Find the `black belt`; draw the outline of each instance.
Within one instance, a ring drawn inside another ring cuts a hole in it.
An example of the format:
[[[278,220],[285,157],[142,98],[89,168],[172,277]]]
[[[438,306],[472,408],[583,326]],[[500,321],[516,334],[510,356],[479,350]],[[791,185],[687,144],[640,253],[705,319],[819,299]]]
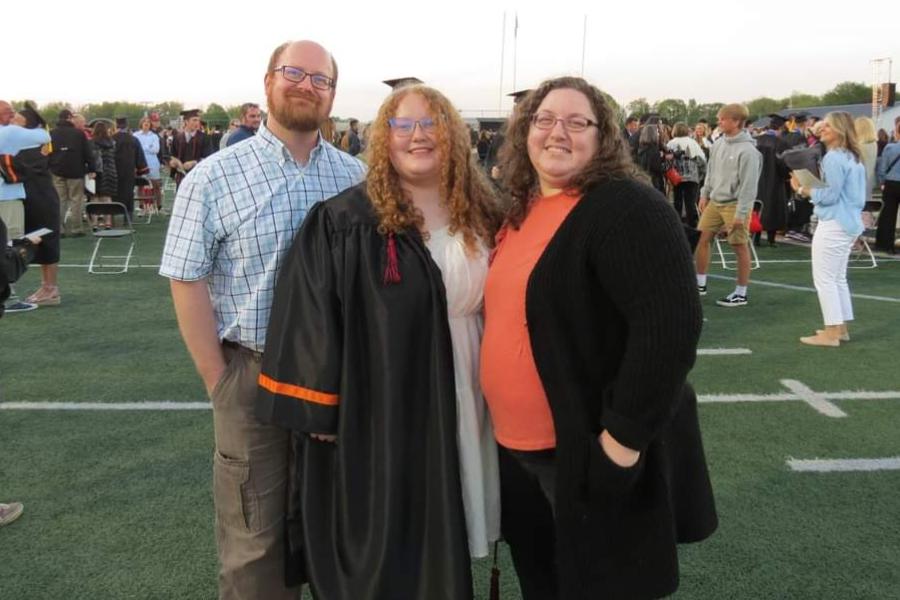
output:
[[[262,353],[251,349],[236,342],[229,340],[222,340],[222,345],[232,349],[249,355],[253,357],[258,360],[261,360],[263,355]]]

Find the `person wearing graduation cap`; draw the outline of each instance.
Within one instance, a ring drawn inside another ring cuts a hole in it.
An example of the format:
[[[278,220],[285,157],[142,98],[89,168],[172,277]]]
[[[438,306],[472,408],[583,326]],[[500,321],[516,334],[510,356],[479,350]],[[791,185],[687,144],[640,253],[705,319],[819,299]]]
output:
[[[129,214],[133,214],[134,206],[134,189],[137,177],[148,174],[149,170],[142,146],[129,130],[127,117],[119,117],[115,119],[116,131],[113,137],[116,148],[115,152],[118,181],[118,190],[115,201],[124,204]]]
[[[786,229],[788,210],[788,182],[790,174],[780,155],[790,147],[784,138],[786,119],[779,114],[770,114],[768,126],[763,133],[756,138],[757,149],[761,154],[761,167],[757,197],[763,204],[760,218],[763,230],[767,231],[767,243],[771,246],[775,245],[776,231]],[[754,236],[754,244],[759,245],[760,233]]]
[[[213,151],[206,134],[202,129],[199,109],[191,109],[180,112],[184,123],[183,129],[176,134],[173,140],[169,165],[172,170],[177,187],[179,187],[185,176],[203,159],[211,155]]]
[[[368,181],[312,208],[287,257],[276,289],[261,372],[257,414],[292,431],[295,466],[289,502],[289,542],[298,554],[315,598],[322,600],[467,600],[473,597],[469,555],[484,557],[499,534],[500,517],[497,449],[478,379],[478,359],[483,322],[481,308],[490,249],[501,215],[491,187],[470,150],[470,136],[457,110],[443,94],[430,87],[411,85],[396,89],[384,102],[371,126]]]
[[[44,228],[49,229],[53,232],[43,237],[43,241],[36,250],[33,262],[41,265],[41,287],[26,298],[27,302],[40,306],[59,305],[61,301],[58,285],[58,265],[60,258],[60,243],[57,229],[60,221],[60,202],[49,168],[49,146],[43,146],[22,150],[13,157],[14,168],[24,182],[25,192],[24,212],[25,230],[29,232]],[[33,105],[27,103],[16,115],[21,121],[21,125],[28,129],[46,129],[46,122]]]
[[[806,145],[807,141],[806,134],[806,122],[809,115],[803,112],[789,115],[787,122],[787,132],[784,137],[789,149],[798,146]]]

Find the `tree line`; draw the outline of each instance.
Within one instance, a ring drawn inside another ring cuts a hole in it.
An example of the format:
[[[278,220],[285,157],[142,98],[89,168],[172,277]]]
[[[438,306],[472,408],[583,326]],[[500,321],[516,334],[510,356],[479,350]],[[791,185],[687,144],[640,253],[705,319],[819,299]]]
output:
[[[786,109],[800,109],[821,106],[860,104],[870,102],[872,97],[871,87],[861,82],[848,81],[840,83],[820,96],[795,91],[790,96],[778,99],[762,96],[746,102],[752,121],[773,113]],[[639,98],[626,104],[621,114],[640,114],[656,113],[668,123],[683,122],[693,124],[704,118],[710,123],[715,123],[717,113],[725,103],[718,102],[708,103],[697,103],[694,99],[684,100],[672,98],[667,98],[651,104],[644,98]]]
[[[746,102],[752,120],[787,108],[798,109],[821,106],[867,103],[871,100],[871,87],[861,82],[846,81],[838,84],[832,89],[820,96],[794,91],[790,96],[779,99],[762,96]],[[635,99],[623,106],[608,96],[622,122],[626,115],[656,113],[667,122],[672,123],[681,121],[691,124],[703,119],[715,124],[718,111],[725,103],[721,102],[699,103],[693,99],[684,100],[673,98],[664,99],[651,104],[644,98]],[[128,118],[131,127],[136,128],[140,118],[151,112],[158,112],[164,125],[176,119],[184,108],[183,103],[171,101],[154,104],[118,101],[86,104],[77,108],[89,121],[98,118],[112,119],[123,116]],[[204,111],[203,118],[208,125],[225,128],[231,119],[239,117],[240,105],[226,106],[211,102]],[[61,110],[74,108],[65,102],[51,102],[37,107],[48,123],[55,123]],[[20,108],[26,101],[13,101],[13,108]]]

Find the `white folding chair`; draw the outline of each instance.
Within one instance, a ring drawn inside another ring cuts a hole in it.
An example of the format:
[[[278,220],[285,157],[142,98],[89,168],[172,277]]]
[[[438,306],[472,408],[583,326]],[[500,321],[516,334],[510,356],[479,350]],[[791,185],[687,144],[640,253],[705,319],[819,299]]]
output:
[[[723,241],[718,234],[714,239],[717,251],[722,268],[728,270],[737,270],[737,261],[735,253],[730,250],[730,246],[726,241],[723,245]],[[760,262],[754,245],[752,240],[753,234],[749,232],[749,217],[745,226],[748,230],[748,235],[749,239],[748,244],[751,255],[751,269],[754,270],[760,268]],[[763,205],[762,201],[755,200],[753,210],[761,213]]]
[[[116,202],[90,202],[85,204],[85,210],[90,218],[104,216],[109,218],[111,228],[95,228],[93,235],[96,240],[87,271],[92,274],[119,274],[126,273],[129,269],[135,246],[135,233],[130,216],[124,204]],[[122,243],[128,244],[126,253],[118,255],[100,255],[101,245],[119,244],[111,240],[123,240]],[[115,227],[115,217],[122,217],[124,226],[120,228]],[[115,259],[124,260],[124,263],[105,264],[106,259]]]
[[[867,238],[871,236],[874,237],[877,230],[878,219],[883,205],[883,199],[874,197],[866,203],[868,211],[872,216],[871,222],[867,223],[865,218],[864,221],[865,231],[857,238],[849,260],[848,268],[867,269],[877,268],[877,261],[868,242]]]

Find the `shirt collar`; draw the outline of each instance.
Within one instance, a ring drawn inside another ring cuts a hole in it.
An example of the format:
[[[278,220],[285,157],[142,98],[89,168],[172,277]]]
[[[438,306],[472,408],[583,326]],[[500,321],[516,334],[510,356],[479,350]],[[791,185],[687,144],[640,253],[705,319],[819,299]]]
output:
[[[296,162],[291,154],[282,141],[273,134],[267,127],[265,122],[261,123],[254,137],[262,142],[278,157],[279,161],[282,165],[286,162]],[[326,152],[326,144],[320,132],[317,135],[317,143],[310,153],[309,160],[306,165],[297,165],[305,168],[317,160],[319,156]]]

